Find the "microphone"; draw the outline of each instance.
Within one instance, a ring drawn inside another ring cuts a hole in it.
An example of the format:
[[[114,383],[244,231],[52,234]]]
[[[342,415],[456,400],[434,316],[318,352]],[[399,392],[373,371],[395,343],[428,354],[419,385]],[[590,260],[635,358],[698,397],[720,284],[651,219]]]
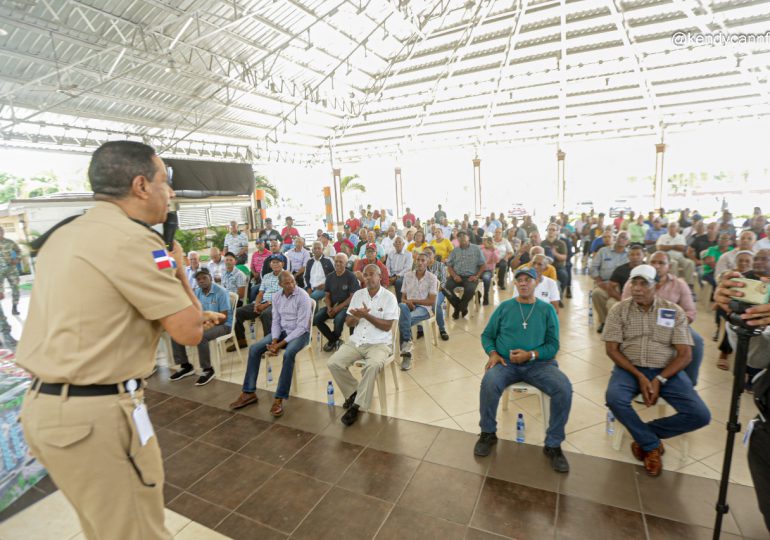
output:
[[[163,238],[167,248],[170,252],[173,251],[175,234],[179,227],[178,215],[175,209],[169,212],[168,212],[166,220],[163,225]]]

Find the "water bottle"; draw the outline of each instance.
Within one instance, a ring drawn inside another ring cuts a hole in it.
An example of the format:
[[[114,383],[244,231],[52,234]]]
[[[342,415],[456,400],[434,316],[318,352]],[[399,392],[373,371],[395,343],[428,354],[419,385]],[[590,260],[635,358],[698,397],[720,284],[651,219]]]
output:
[[[592,295],[592,291],[589,291],[588,300],[589,305],[588,308],[588,324],[589,326],[593,326],[593,316]]]
[[[606,425],[606,433],[609,435],[613,435],[615,432],[615,419],[614,415],[609,408],[607,412]]]
[[[267,380],[268,384],[272,383],[273,382],[273,378],[272,369],[270,364],[268,360],[267,373]]]
[[[334,387],[332,381],[329,381],[327,387],[327,403],[330,407],[335,405],[334,392]]]
[[[516,425],[517,429],[516,430],[516,442],[521,443],[525,443],[525,424],[523,414],[519,412]]]
[[[253,322],[252,321],[249,325],[250,331],[250,335],[252,339],[252,340],[256,340],[256,332],[255,323]]]

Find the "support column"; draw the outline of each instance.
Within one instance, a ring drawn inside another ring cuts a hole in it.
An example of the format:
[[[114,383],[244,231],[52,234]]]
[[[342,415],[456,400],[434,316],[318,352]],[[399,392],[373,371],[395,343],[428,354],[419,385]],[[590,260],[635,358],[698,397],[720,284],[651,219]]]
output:
[[[341,168],[333,168],[333,187],[332,185],[334,196],[334,217],[337,227],[342,228],[344,221],[344,210],[341,189]]]
[[[481,217],[482,202],[481,177],[481,172],[480,168],[481,160],[477,157],[472,160],[473,166],[474,188],[474,214],[476,218]]]
[[[404,201],[403,200],[403,190],[401,168],[399,167],[395,167],[395,191],[396,197],[395,210],[394,221],[400,219],[403,214]]]
[[[331,187],[327,186],[323,186],[323,191],[325,206],[325,211],[326,225],[327,231],[332,232],[334,231],[334,221],[331,198]]]
[[[266,213],[265,202],[266,194],[264,189],[256,189],[254,194],[255,208],[253,213],[254,219],[254,231],[261,231],[264,227],[264,221],[267,217]]]
[[[666,147],[667,146],[662,142],[655,145],[656,151],[656,159],[654,185],[654,198],[653,205],[656,210],[662,207],[662,203],[664,186],[664,158]]]
[[[564,212],[565,206],[566,180],[565,177],[565,152],[558,148],[557,153],[557,212]]]

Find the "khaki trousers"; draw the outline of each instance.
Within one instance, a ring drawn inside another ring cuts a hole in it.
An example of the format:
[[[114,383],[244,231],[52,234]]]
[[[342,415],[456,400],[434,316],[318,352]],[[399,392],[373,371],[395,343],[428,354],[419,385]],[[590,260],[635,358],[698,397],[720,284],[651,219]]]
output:
[[[87,397],[67,397],[65,389],[62,395],[38,394],[33,386],[28,392],[22,405],[21,418],[24,434],[31,452],[47,469],[53,480],[77,512],[85,536],[90,540],[170,540],[171,536],[164,526],[164,507],[163,494],[164,474],[161,454],[156,435],[142,447],[131,415],[135,405],[127,394]]]
[[[682,278],[689,286],[693,287],[695,283],[695,265],[694,261],[679,254],[673,255],[669,251],[670,259],[670,272],[675,275]]]
[[[355,403],[361,410],[369,410],[377,375],[385,366],[389,357],[392,353],[391,345],[381,344],[366,344],[359,346],[349,343],[344,343],[328,361],[327,366],[346,400],[353,392],[357,392]],[[356,361],[365,361],[362,371],[362,379],[359,383],[350,373],[349,369]]]

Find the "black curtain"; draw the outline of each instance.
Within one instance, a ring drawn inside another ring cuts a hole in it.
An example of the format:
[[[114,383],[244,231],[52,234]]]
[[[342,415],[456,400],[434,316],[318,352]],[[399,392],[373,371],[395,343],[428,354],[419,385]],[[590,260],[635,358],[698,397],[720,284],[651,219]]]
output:
[[[165,164],[173,169],[172,186],[179,197],[200,198],[218,196],[250,195],[255,190],[255,179],[253,170],[250,164],[174,159],[164,159]]]

